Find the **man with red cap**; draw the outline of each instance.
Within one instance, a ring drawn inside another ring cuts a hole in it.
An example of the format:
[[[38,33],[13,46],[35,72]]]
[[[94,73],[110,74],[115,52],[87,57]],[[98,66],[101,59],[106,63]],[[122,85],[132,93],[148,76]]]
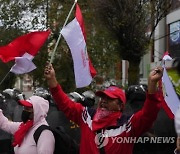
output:
[[[50,130],[44,130],[41,134],[37,143],[38,144],[35,143],[34,138],[33,136],[35,131],[39,126],[44,125],[48,125],[45,118],[46,118],[48,110],[49,110],[49,102],[43,98],[38,96],[32,96],[27,100],[20,100],[19,103],[24,107],[21,118],[22,118],[22,122],[13,122],[8,120],[3,114],[1,108],[0,111],[0,128],[9,133],[13,134],[14,136],[13,145],[15,154],[53,154],[55,145],[55,140],[53,134]]]
[[[80,154],[117,154],[132,154],[134,144],[136,139],[150,128],[157,116],[159,109],[159,104],[161,101],[158,96],[157,83],[161,78],[163,73],[163,68],[159,67],[155,69],[151,72],[149,76],[148,89],[147,97],[143,109],[129,117],[122,114],[125,105],[126,99],[124,91],[116,86],[112,86],[108,88],[103,91],[96,92],[96,95],[100,97],[100,101],[96,110],[88,107],[84,107],[79,103],[75,103],[71,100],[68,97],[63,91],[61,87],[58,83],[55,76],[55,72],[51,64],[48,64],[45,68],[44,74],[46,78],[51,91],[52,95],[60,110],[62,110],[69,119],[75,122],[79,125],[81,130]]]

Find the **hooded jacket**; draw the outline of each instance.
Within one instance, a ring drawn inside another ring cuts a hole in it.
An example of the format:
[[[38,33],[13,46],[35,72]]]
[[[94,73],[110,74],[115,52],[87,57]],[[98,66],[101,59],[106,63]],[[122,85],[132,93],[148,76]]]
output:
[[[33,135],[35,131],[39,126],[44,125],[48,125],[45,119],[47,115],[47,113],[49,109],[49,102],[43,98],[38,96],[33,96],[28,99],[28,100],[33,106],[34,117],[33,121],[34,121],[33,125],[27,133],[24,138],[22,143],[20,147],[18,146],[14,147],[15,154],[53,154],[54,150],[55,140],[52,132],[48,130],[44,130],[41,134],[38,141],[37,146],[34,140]],[[14,134],[18,129],[21,123],[22,122],[15,122],[9,121],[3,114],[1,109],[0,112],[0,128],[9,133]]]
[[[103,128],[100,121],[99,126],[102,129],[97,130],[93,128],[93,115],[95,114],[96,110],[84,107],[79,103],[75,103],[71,100],[68,97],[63,91],[59,84],[57,87],[50,89],[53,97],[58,106],[59,109],[62,110],[69,119],[75,122],[79,125],[81,129],[81,133],[80,152],[82,154],[99,154],[103,148],[103,153],[108,154],[118,154],[116,153],[125,154],[132,154],[134,143],[137,141],[138,137],[148,130],[152,125],[157,116],[160,106],[159,104],[161,101],[158,96],[158,93],[154,94],[147,94],[147,98],[145,102],[144,106],[141,110],[129,117],[125,116],[120,113],[118,118],[116,114],[113,120],[111,116],[105,117],[108,122],[112,120],[113,122],[110,122],[108,127]],[[113,123],[116,121],[116,124]]]

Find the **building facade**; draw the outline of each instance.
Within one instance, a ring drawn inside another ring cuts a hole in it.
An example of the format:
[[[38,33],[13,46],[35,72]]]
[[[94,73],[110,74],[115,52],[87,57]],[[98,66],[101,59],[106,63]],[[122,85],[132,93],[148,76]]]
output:
[[[179,57],[180,57],[180,0],[173,0],[172,3],[171,8],[169,12],[166,17],[161,20],[157,26],[154,32],[154,42],[153,49],[146,54],[142,59],[140,66],[140,83],[147,83],[147,79],[150,69],[160,65],[162,58],[165,52],[168,51],[170,55],[172,58]],[[172,65],[171,64],[170,62],[166,62],[166,66],[168,67]]]
[[[167,50],[172,58],[179,57],[180,57],[180,1],[178,0],[173,0],[170,12],[169,13],[166,17],[161,20],[156,28],[154,36],[154,50],[152,54],[154,55],[152,63],[152,66],[159,62],[162,58],[163,55]]]

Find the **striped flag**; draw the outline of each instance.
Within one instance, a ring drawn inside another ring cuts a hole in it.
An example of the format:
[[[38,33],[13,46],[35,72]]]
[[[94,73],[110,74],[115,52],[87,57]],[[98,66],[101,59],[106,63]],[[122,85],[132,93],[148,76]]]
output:
[[[163,65],[164,71],[163,70],[162,83],[163,97],[162,101],[163,100],[162,106],[166,112],[168,116],[172,119],[174,119],[174,115],[175,115],[178,108],[180,104],[180,101],[178,97],[171,81],[168,75],[167,71],[165,67],[165,65]],[[165,54],[165,56],[163,58],[164,62],[166,60],[172,60],[172,58],[167,54]]]
[[[71,51],[72,57],[73,58],[74,70],[76,86],[78,88],[86,87],[87,86],[91,83],[92,79],[96,74],[96,71],[93,66],[91,62],[87,52],[86,39],[85,29],[82,14],[80,8],[78,4],[76,4],[76,9],[75,18],[61,30],[61,33],[65,39]]]
[[[0,59],[5,63],[9,62],[9,61],[13,60],[17,57],[21,57],[27,53],[30,57],[30,59],[36,55],[41,47],[44,43],[48,37],[50,33],[50,31],[48,30],[46,31],[41,31],[31,32],[27,34],[21,36],[17,38],[11,42],[7,45],[3,46],[0,46]],[[27,54],[26,57],[27,58],[28,58]]]
[[[10,71],[16,74],[22,74],[27,73],[35,69],[36,67],[32,61],[44,43],[47,39],[50,33],[50,30],[46,30],[48,31],[41,31],[31,32],[27,34],[21,36],[13,40],[13,41],[6,45],[0,47],[0,59],[5,63],[6,63],[12,60],[15,60],[15,64],[12,67]]]

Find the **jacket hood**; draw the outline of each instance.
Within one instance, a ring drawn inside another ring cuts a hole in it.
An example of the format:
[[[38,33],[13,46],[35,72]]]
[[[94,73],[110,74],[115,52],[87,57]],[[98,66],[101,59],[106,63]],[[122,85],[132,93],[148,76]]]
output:
[[[43,98],[38,96],[31,96],[27,101],[32,104],[33,108],[34,116],[34,123],[37,123],[38,121],[42,121],[41,120],[46,118],[49,108],[49,102]]]

